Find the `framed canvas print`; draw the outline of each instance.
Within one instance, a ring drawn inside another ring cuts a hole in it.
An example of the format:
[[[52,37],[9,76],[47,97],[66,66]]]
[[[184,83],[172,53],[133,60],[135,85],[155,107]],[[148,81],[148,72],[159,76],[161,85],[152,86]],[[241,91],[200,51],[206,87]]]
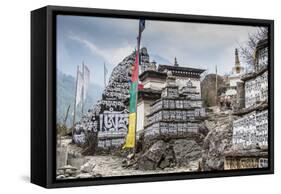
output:
[[[31,12],[31,182],[47,188],[124,183],[249,175],[270,174],[274,173],[273,136],[273,86],[274,24],[272,20],[250,19],[128,11],[48,6]]]

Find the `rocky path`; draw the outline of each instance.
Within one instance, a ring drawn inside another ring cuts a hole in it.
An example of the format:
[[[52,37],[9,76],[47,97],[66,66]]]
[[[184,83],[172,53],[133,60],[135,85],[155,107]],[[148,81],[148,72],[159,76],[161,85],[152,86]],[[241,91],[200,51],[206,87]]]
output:
[[[133,175],[154,174],[168,173],[183,172],[188,172],[197,168],[197,164],[191,165],[189,167],[185,167],[177,168],[178,167],[172,168],[168,168],[156,170],[137,170],[132,167],[121,167],[123,166],[122,162],[124,159],[120,157],[116,156],[106,155],[108,156],[89,156],[87,157],[91,163],[95,164],[95,166],[93,169],[94,172],[101,175],[102,177],[113,176],[122,176]]]
[[[197,161],[189,163],[188,167],[168,167],[163,169],[149,170],[145,170],[137,169],[133,166],[126,167],[124,164],[124,158],[119,156],[109,155],[82,156],[80,153],[81,152],[81,148],[74,144],[70,144],[71,140],[67,138],[63,138],[60,143],[61,146],[66,146],[68,155],[67,166],[65,162],[64,166],[59,167],[57,171],[57,178],[60,179],[88,178],[102,177],[121,176],[139,175],[150,174],[154,174],[183,172],[198,171],[198,163]]]
[[[205,120],[205,124],[209,131],[209,132],[205,138],[203,143],[202,158],[202,162],[201,166],[203,171],[218,170],[224,170],[224,151],[231,146],[232,136],[232,126],[233,118],[231,110],[221,110],[215,106],[213,112],[208,114],[210,119]]]

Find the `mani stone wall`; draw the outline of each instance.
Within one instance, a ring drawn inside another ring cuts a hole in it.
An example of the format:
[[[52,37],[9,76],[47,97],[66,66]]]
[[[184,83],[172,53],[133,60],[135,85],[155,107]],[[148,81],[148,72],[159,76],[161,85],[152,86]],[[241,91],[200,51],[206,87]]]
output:
[[[264,168],[268,167],[268,158],[264,157],[228,157],[228,158],[224,163],[224,169],[239,169],[260,168]]]
[[[234,119],[233,124],[233,128],[232,145],[230,149],[225,152],[225,156],[224,167],[225,170],[230,169],[256,168],[263,168],[268,167],[268,113],[267,104],[262,104],[258,106],[253,106],[246,108],[242,109],[240,114],[238,114],[238,118]]]
[[[234,119],[233,126],[233,139],[232,141],[234,150],[235,149],[248,149],[260,147],[267,147],[268,143],[268,110],[263,110],[265,111],[254,111],[242,116],[242,117],[235,120]]]
[[[231,149],[226,151],[225,153],[224,170],[233,169],[256,168],[264,168],[268,167],[268,110],[263,110],[261,111],[255,110],[251,112],[243,115],[239,118],[233,121],[233,130],[232,145]]]
[[[268,97],[268,71],[266,71],[261,74],[257,76],[252,78],[245,81],[245,107],[247,108],[253,106],[257,104],[257,102],[266,101],[267,101]]]
[[[225,152],[225,157],[224,168],[227,169],[256,168],[263,168],[268,167],[268,99],[268,76],[267,65],[264,68],[243,77],[241,78],[244,82],[244,91],[243,88],[240,92],[241,94],[245,93],[245,107],[235,113],[238,117],[233,122],[233,130],[232,145],[231,149]],[[240,103],[240,109],[243,103],[242,94],[239,98]]]
[[[175,78],[168,74],[167,81],[167,86],[163,89],[161,98],[151,105],[150,112],[148,116],[148,125],[144,129],[144,139],[146,142],[155,139],[181,137],[192,134],[199,134],[199,127],[201,122],[200,118],[205,116],[205,110],[202,106],[202,102],[199,96],[191,82],[188,82],[186,86],[182,89],[182,93],[180,95],[178,87],[175,83]]]
[[[123,102],[128,101],[129,97],[129,83],[131,76],[132,67],[134,63],[135,59],[135,51],[133,53],[122,60],[113,70],[110,77],[108,84],[103,92],[101,98],[82,118],[75,126],[75,129],[73,135],[73,139],[75,143],[80,144],[95,143],[98,150],[108,150],[115,147],[117,148],[122,146],[125,140],[128,128],[128,114],[127,105]],[[141,64],[145,64],[149,62],[149,56],[145,47],[140,50]],[[91,137],[93,136],[97,136],[97,139]]]

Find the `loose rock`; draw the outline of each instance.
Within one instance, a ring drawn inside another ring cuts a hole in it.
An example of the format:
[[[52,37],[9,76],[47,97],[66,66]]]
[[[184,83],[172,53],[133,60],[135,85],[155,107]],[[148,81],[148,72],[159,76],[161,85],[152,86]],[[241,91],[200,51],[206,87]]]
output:
[[[89,173],[92,172],[95,166],[94,162],[90,160],[91,161],[86,162],[85,164],[81,166],[81,169],[80,167],[81,172]]]

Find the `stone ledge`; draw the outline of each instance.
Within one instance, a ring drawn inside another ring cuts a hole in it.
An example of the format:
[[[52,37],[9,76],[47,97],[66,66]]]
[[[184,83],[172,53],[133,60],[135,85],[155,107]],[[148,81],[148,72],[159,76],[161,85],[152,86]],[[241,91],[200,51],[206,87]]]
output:
[[[224,152],[225,157],[229,158],[234,157],[232,158],[237,157],[267,157],[268,155],[268,150],[266,149],[255,149],[241,150],[235,149],[231,149]]]
[[[266,101],[262,101],[264,102],[261,102],[255,106],[247,107],[249,108],[244,108],[239,111],[233,112],[233,115],[239,116],[252,112],[257,110],[260,111],[264,110],[268,108],[268,102]]]

